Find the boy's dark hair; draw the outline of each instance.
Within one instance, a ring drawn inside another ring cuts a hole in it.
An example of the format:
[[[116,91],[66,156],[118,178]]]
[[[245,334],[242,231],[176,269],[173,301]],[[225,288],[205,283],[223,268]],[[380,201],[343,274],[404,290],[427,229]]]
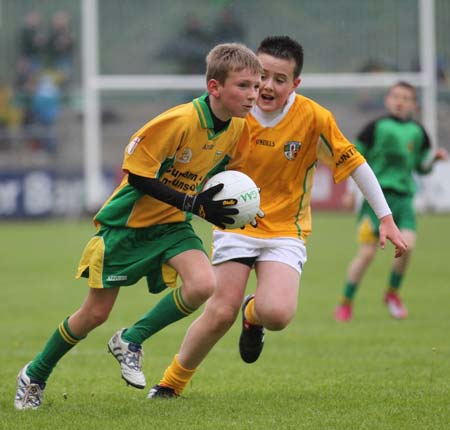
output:
[[[415,87],[413,85],[406,81],[399,81],[397,82],[391,86],[389,90],[396,87],[401,87],[410,90],[414,97],[415,100],[417,97],[417,91]]]
[[[257,54],[263,53],[277,58],[289,60],[293,59],[295,63],[294,74],[294,78],[297,78],[301,73],[303,66],[304,54],[302,45],[288,36],[269,36],[262,40],[257,50]]]

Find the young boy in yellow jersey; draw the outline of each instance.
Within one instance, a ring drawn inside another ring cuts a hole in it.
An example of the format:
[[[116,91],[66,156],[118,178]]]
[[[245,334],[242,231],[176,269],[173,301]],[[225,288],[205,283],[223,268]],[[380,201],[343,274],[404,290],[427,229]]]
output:
[[[223,183],[198,194],[205,179],[228,166],[238,169],[248,149],[249,133],[245,118],[255,103],[263,69],[255,54],[243,44],[220,44],[210,51],[206,59],[207,93],[189,103],[172,108],[153,119],[133,135],[125,150],[123,166],[126,176],[95,216],[94,221],[98,228],[97,233],[87,244],[80,261],[77,276],[88,278],[89,291],[86,299],[79,309],[60,324],[40,353],[20,371],[17,380],[17,390],[14,404],[17,409],[35,409],[41,406],[46,382],[56,364],[76,344],[107,319],[121,287],[132,285],[145,276],[151,293],[158,292],[169,286],[174,288],[131,328],[119,330],[108,342],[108,348],[120,364],[122,376],[127,383],[139,388],[145,388],[145,378],[142,372],[142,342],[166,326],[192,313],[212,294],[216,285],[216,279],[201,241],[192,229],[190,218],[195,214],[220,227],[233,220],[228,217],[237,213],[236,200],[213,200],[213,196],[222,188]],[[183,284],[177,288],[175,281],[178,273]]]
[[[242,304],[242,331],[239,343],[241,357],[247,364],[257,360],[263,347],[264,329],[283,330],[296,314],[300,275],[306,260],[306,240],[311,231],[310,199],[315,167],[318,160],[327,164],[333,172],[336,183],[352,175],[380,219],[380,246],[384,247],[387,238],[396,246],[396,255],[403,253],[406,247],[374,175],[365,160],[339,130],[331,113],[314,101],[296,93],[303,63],[303,48],[298,42],[284,35],[265,38],[256,51],[264,69],[257,105],[247,117],[251,135],[251,154],[241,169],[253,178],[261,189],[261,207],[265,214],[256,228],[233,231],[214,230],[212,261],[217,279],[216,291],[206,304],[203,312],[190,326],[179,351],[165,372],[161,381],[150,390],[148,398],[177,397],[181,393],[199,365],[211,349],[233,324]],[[257,279],[256,293],[243,299],[250,271],[254,268]]]

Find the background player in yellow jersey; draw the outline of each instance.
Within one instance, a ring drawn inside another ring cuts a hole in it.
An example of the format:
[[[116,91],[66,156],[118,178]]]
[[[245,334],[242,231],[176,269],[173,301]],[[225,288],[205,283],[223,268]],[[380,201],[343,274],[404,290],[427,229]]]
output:
[[[142,372],[142,342],[166,326],[193,312],[212,294],[216,284],[216,279],[202,243],[189,222],[193,213],[218,226],[230,221],[229,215],[237,213],[237,209],[228,207],[236,200],[211,200],[224,184],[218,185],[204,192],[197,193],[207,177],[222,169],[229,163],[237,169],[248,148],[249,132],[245,117],[256,101],[262,72],[262,67],[254,53],[242,44],[223,44],[215,47],[207,56],[207,93],[192,102],[172,108],[153,119],[133,135],[125,151],[123,168],[127,175],[96,215],[94,221],[98,228],[97,234],[88,242],[80,261],[77,277],[87,277],[90,288],[85,301],[79,309],[60,324],[40,353],[20,371],[17,380],[17,390],[14,404],[17,409],[37,408],[41,405],[46,382],[57,362],[76,344],[107,319],[121,287],[135,284],[140,279],[146,276],[150,292],[158,292],[170,285],[174,288],[157,305],[127,330],[119,330],[108,343],[108,348],[120,364],[122,376],[128,383],[138,388],[145,388],[145,378]],[[175,283],[177,272],[184,283],[177,288]]]
[[[212,260],[217,278],[217,288],[206,304],[204,311],[190,326],[180,349],[158,385],[150,390],[149,397],[175,397],[180,394],[200,363],[215,344],[234,323],[242,303],[243,321],[239,346],[242,359],[249,363],[256,361],[262,350],[264,338],[264,327],[270,330],[281,330],[287,326],[296,313],[300,275],[306,259],[306,240],[311,231],[310,197],[315,167],[318,160],[327,164],[333,172],[335,181],[340,181],[351,175],[355,180],[380,219],[380,244],[383,248],[388,237],[396,247],[396,256],[405,251],[405,243],[395,223],[377,180],[365,160],[339,130],[331,113],[312,100],[294,93],[300,82],[300,74],[303,64],[303,48],[298,42],[286,36],[264,38],[256,52],[264,70],[257,105],[247,117],[251,135],[251,149],[249,157],[242,168],[261,188],[261,207],[266,216],[258,222],[258,227],[235,232],[215,230],[214,235]],[[243,299],[251,268],[255,269],[257,280],[256,293]]]

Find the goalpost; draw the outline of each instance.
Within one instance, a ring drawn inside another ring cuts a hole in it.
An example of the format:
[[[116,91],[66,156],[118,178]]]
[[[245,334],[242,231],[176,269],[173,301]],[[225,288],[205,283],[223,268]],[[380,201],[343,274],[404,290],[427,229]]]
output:
[[[103,202],[109,191],[105,189],[102,172],[102,154],[99,92],[106,90],[178,90],[183,89],[204,90],[204,75],[101,75],[98,71],[98,0],[82,0],[82,73],[83,77],[84,119],[83,143],[84,159],[83,163],[85,186],[85,205],[88,210],[95,211]],[[422,89],[423,122],[433,142],[437,141],[437,99],[435,32],[435,9],[434,0],[418,0],[418,26],[420,38],[420,73],[346,73],[302,74],[302,87],[316,89],[347,88],[385,88],[400,80],[405,80]]]

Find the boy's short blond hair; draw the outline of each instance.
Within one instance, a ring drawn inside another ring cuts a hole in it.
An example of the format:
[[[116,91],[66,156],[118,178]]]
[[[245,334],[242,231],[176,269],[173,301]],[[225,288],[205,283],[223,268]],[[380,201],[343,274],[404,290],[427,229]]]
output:
[[[208,54],[206,58],[207,71],[206,72],[206,77],[207,83],[211,78],[216,80],[223,85],[230,72],[239,71],[246,69],[257,74],[263,74],[263,69],[255,53],[246,46],[238,43],[223,43],[215,46]]]

